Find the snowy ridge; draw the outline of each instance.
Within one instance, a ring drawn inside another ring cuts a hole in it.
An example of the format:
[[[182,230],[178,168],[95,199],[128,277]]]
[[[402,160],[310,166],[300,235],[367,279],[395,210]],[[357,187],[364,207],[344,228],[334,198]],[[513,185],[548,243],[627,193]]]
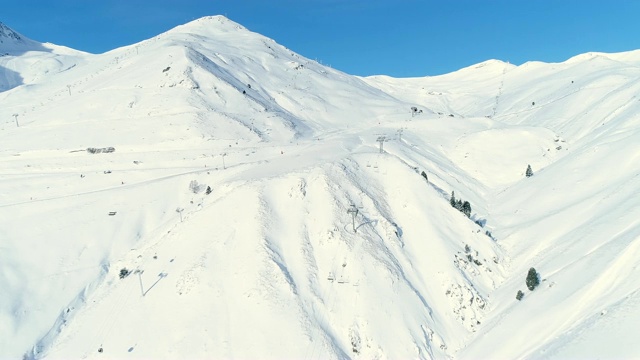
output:
[[[557,65],[533,62],[518,66],[493,60],[438,77],[395,79],[383,76],[359,78],[322,66],[220,15],[199,19],[142,42],[97,55],[68,51],[37,51],[0,58],[0,72],[10,69],[21,76],[4,81],[0,100],[0,286],[7,295],[0,298],[0,357],[51,358],[462,358],[635,357],[640,351],[632,336],[640,314],[640,281],[635,259],[640,255],[639,196],[640,165],[637,52],[578,56]],[[536,267],[542,280],[536,291],[527,291],[524,280],[529,267]],[[472,205],[469,218],[450,205],[451,193]],[[61,65],[41,72],[43,55]],[[522,301],[514,299],[518,290],[526,292]],[[535,175],[524,177],[528,163]],[[113,149],[92,153],[88,148]]]
[[[0,97],[6,91],[21,85],[31,84],[46,81],[50,75],[69,70],[84,60],[88,54],[65,47],[47,43],[40,43],[27,38],[11,29],[0,22]]]
[[[0,38],[2,38],[2,41],[19,41],[21,40],[21,36],[1,22],[0,23]]]

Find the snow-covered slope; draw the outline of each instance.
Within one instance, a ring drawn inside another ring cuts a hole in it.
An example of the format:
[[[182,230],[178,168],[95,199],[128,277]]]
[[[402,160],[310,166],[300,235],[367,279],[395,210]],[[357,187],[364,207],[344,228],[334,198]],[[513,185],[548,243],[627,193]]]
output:
[[[0,22],[0,92],[22,85],[48,81],[48,76],[71,69],[84,61],[88,54],[65,47],[47,43],[40,43],[27,38]]]
[[[636,88],[638,53],[581,55],[560,64],[529,63],[518,67],[493,60],[439,77],[414,79],[357,78],[313,62],[222,16],[202,18],[143,42],[97,55],[51,50],[51,58],[76,65],[37,76],[33,66],[18,68],[47,52],[36,50],[4,56],[25,81],[6,82],[0,96],[0,252],[0,357],[55,358],[410,358],[631,357],[640,353],[629,331],[640,314],[636,259],[639,243],[637,180],[640,174]],[[543,281],[536,291],[527,291],[524,282],[529,267],[538,269]],[[469,218],[449,205],[451,192],[473,206]],[[526,290],[522,302],[515,299],[516,290]],[[523,176],[528,163],[535,176]]]
[[[459,138],[451,158],[471,176],[496,189],[487,199],[491,222],[498,227],[493,232],[511,259],[510,279],[495,292],[494,298],[504,297],[480,334],[460,355],[469,358],[559,357],[563,358],[606,357],[636,357],[640,350],[634,342],[630,324],[640,321],[638,305],[640,284],[636,258],[640,244],[638,180],[640,176],[640,114],[638,51],[617,54],[591,53],[577,56],[559,64],[529,63],[516,67],[503,63],[502,72],[494,61],[439,77],[403,80],[378,77],[365,80],[401,98],[401,84],[406,81],[406,97],[440,112],[451,112],[459,116],[484,116],[501,124],[481,132],[474,132]],[[532,265],[542,273],[542,287],[520,303],[512,301],[518,289],[525,290],[523,280]],[[534,177],[522,179],[527,163],[536,169]],[[419,96],[423,88],[430,90],[426,96]]]

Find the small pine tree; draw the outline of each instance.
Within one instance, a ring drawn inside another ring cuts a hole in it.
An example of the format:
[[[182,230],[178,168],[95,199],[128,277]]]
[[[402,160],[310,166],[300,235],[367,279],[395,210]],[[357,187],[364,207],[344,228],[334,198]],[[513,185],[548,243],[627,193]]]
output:
[[[423,171],[422,171],[421,175],[428,183],[428,178],[427,174]]]
[[[528,165],[526,170],[526,174],[525,172],[526,177],[529,177],[533,176],[533,172],[531,167],[532,166]]]
[[[524,296],[524,293],[520,290],[518,290],[516,297],[516,298],[519,302]]]
[[[456,200],[454,195],[454,191],[453,190],[451,196],[450,200],[450,204],[452,207],[456,207]]]
[[[526,281],[527,288],[531,291],[532,291],[538,286],[540,282],[539,275],[535,269],[534,268],[530,268],[530,269],[527,276]]]
[[[468,217],[470,217],[471,211],[471,206],[469,202],[465,200],[462,206],[462,212]]]
[[[130,274],[130,272],[127,268],[123,268],[120,270],[119,277],[120,279],[124,279],[126,277]]]

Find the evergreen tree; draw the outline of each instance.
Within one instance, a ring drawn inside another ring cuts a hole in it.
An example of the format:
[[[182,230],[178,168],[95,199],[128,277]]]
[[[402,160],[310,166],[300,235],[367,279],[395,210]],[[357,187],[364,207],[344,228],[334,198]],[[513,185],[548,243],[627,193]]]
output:
[[[124,268],[123,267],[120,271],[119,276],[120,279],[124,279],[126,277],[131,273],[128,269]]]
[[[534,268],[530,268],[526,280],[526,284],[529,290],[532,291],[540,284],[539,275],[537,272]]]
[[[516,299],[520,301],[524,296],[524,293],[520,290],[518,290],[516,297]]]
[[[532,166],[528,165],[526,170],[526,174],[525,172],[526,177],[529,177],[533,176],[533,172],[531,167]]]
[[[470,217],[471,211],[471,206],[469,202],[465,200],[462,206],[462,212],[468,217]]]
[[[450,200],[450,204],[452,207],[456,207],[456,200],[454,195],[454,191],[453,190],[451,196]]]

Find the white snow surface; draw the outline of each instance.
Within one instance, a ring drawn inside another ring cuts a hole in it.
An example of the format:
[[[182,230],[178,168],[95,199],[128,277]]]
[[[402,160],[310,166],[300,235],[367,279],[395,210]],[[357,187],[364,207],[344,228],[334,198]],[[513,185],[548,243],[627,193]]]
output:
[[[558,64],[532,62],[519,66],[492,60],[442,76],[419,78],[357,77],[320,65],[219,15],[199,19],[142,42],[96,55],[27,39],[2,24],[0,28],[0,281],[0,358],[54,359],[101,358],[422,359],[639,358],[640,343],[635,341],[640,316],[640,52],[582,54]],[[451,193],[472,205],[470,219],[449,204]],[[524,279],[532,266],[540,273],[541,284],[531,292]],[[526,294],[520,302],[515,298],[518,289]],[[535,175],[524,176],[529,163]]]

